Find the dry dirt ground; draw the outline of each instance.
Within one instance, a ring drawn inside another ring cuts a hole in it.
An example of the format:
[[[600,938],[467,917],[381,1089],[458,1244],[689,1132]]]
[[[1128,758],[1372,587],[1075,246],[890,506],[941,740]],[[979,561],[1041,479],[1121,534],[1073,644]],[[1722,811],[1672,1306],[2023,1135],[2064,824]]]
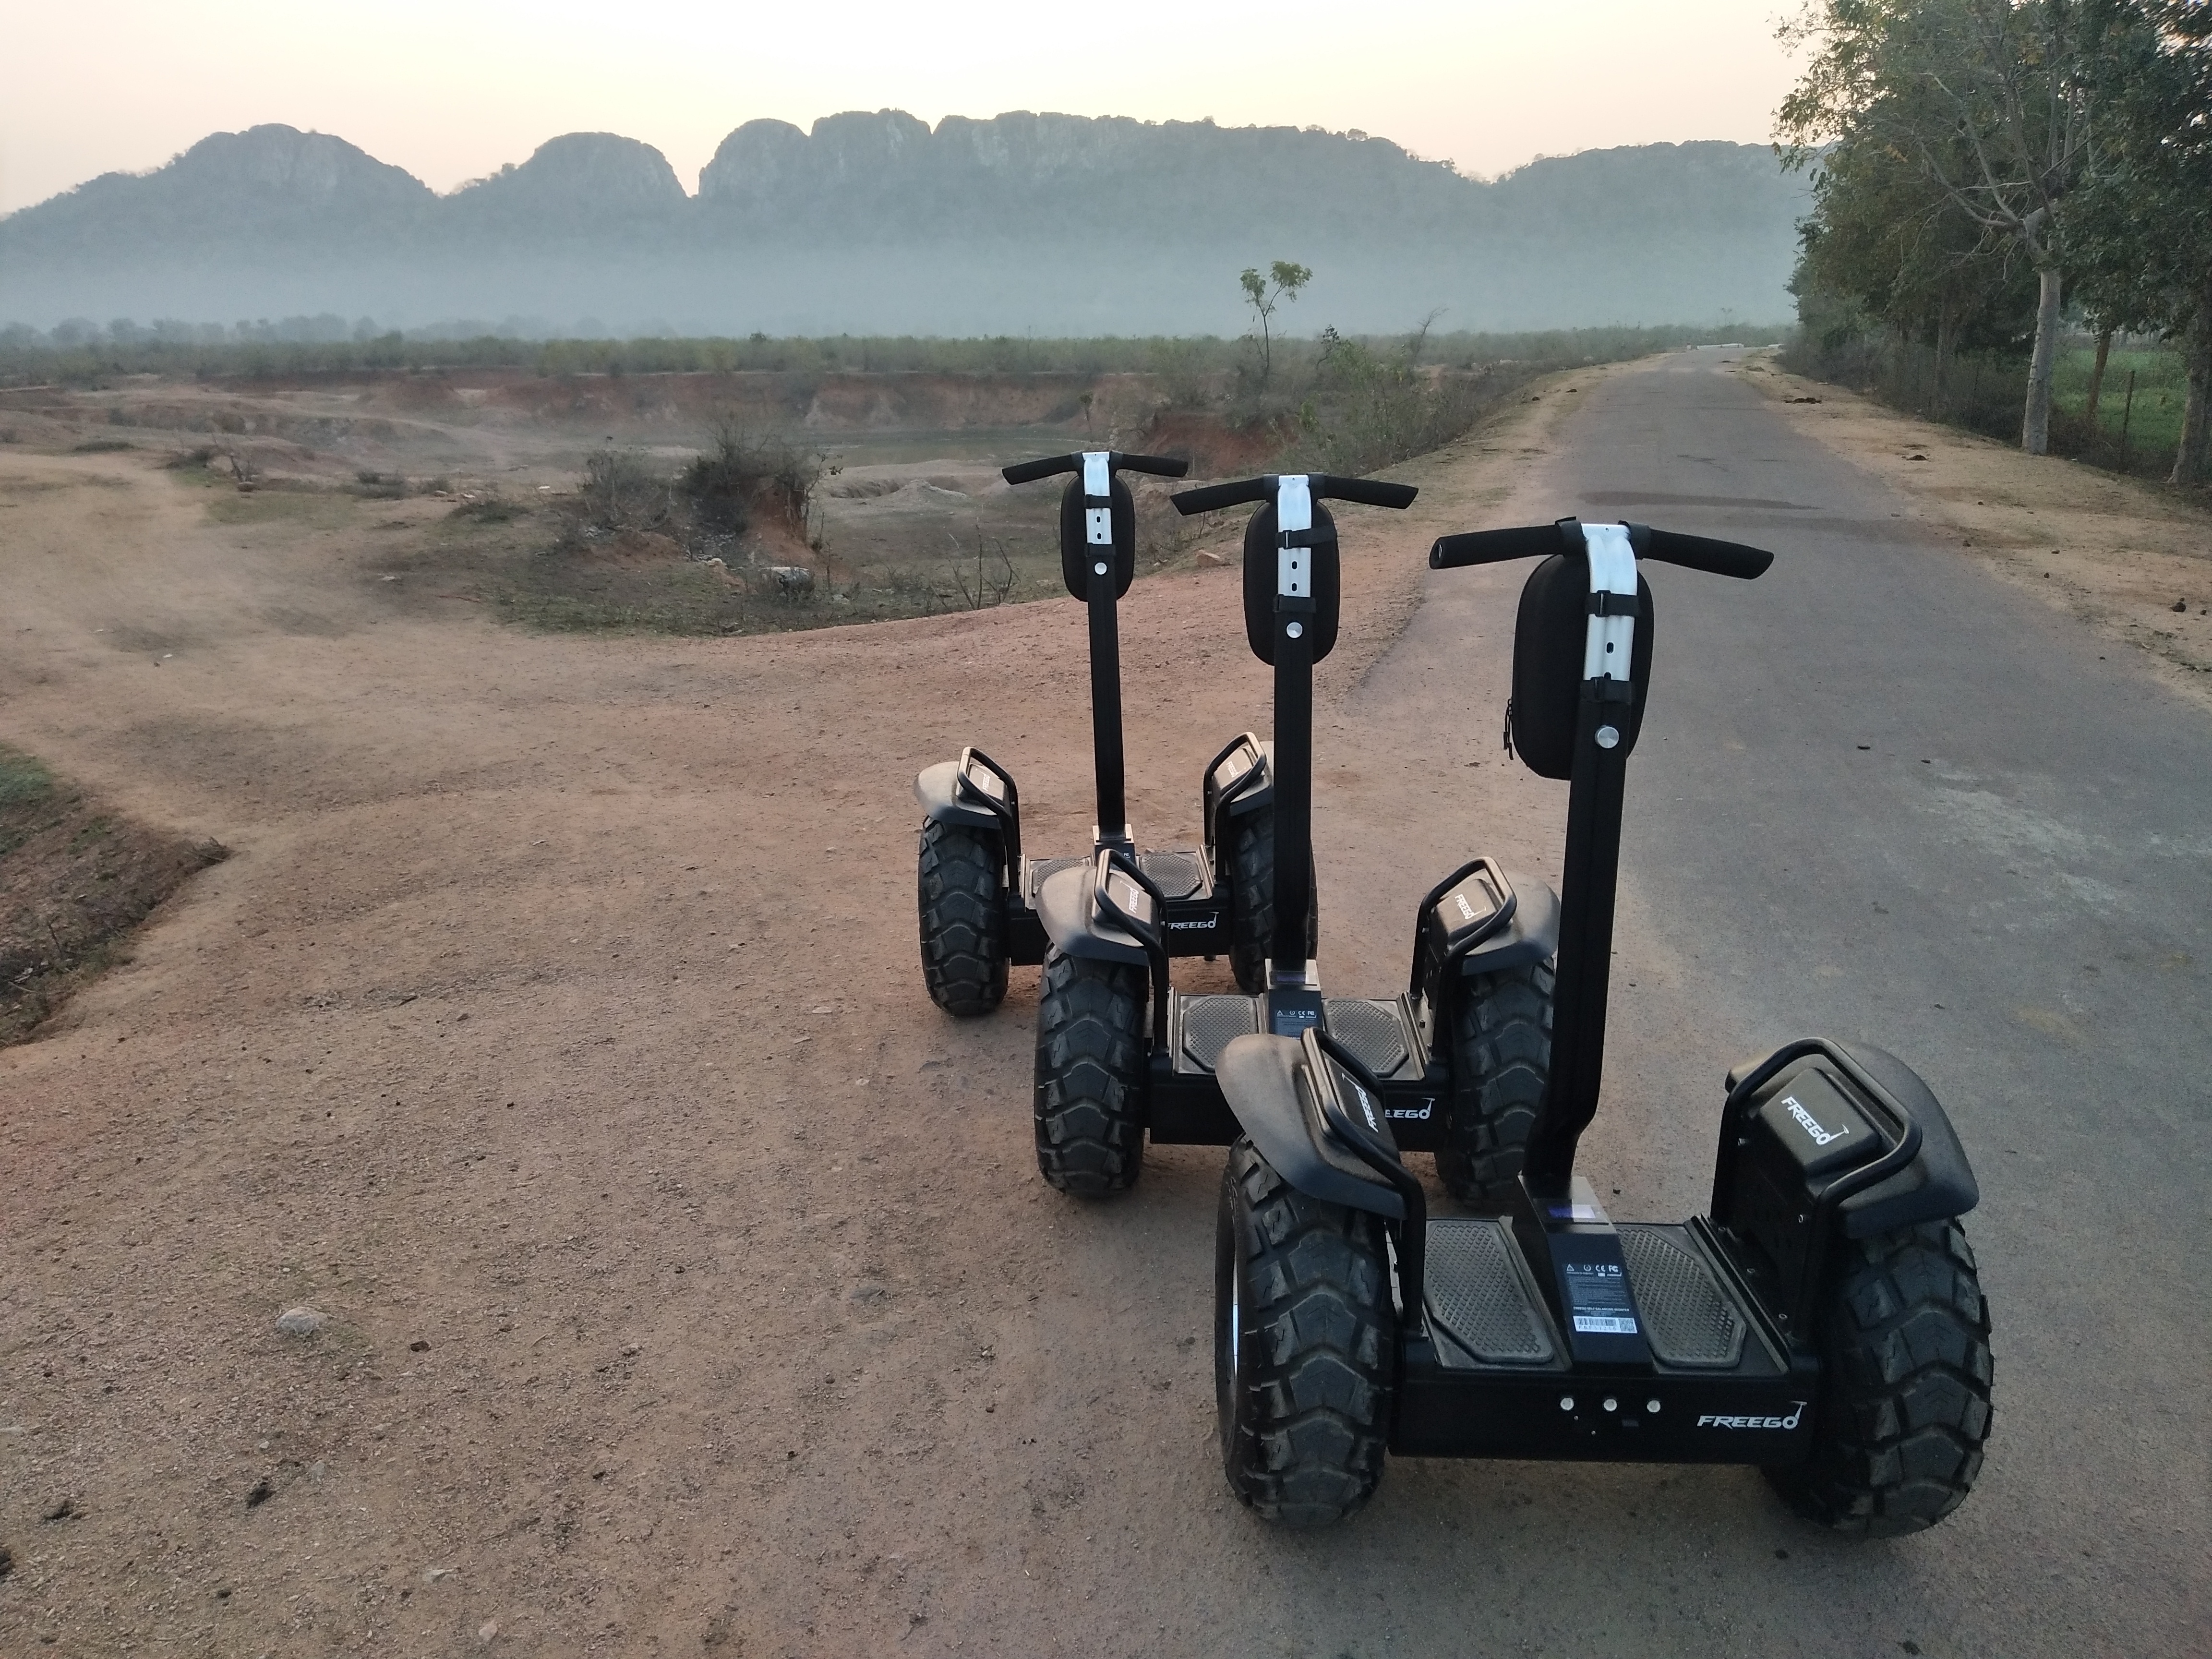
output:
[[[1206,1259],[1218,1150],[1157,1150],[1127,1203],[1085,1207],[1042,1188],[1029,1146],[1033,969],[989,1021],[950,1022],[921,994],[912,935],[913,773],[974,740],[1018,769],[1036,847],[1079,847],[1090,819],[1082,613],[1066,601],[860,628],[720,640],[544,636],[412,604],[380,580],[374,526],[216,522],[199,495],[133,455],[39,455],[0,450],[0,719],[7,736],[140,818],[234,850],[158,913],[124,966],[0,1063],[0,1653],[19,1654],[1273,1654],[1431,1653],[1368,1581],[1416,1574],[1420,1631],[1466,1628],[1468,1652],[1780,1651],[1750,1625],[1717,1626],[1709,1584],[1849,1583],[1848,1555],[1790,1522],[1748,1472],[1636,1471],[1606,1484],[1630,1504],[1765,1505],[1773,1527],[1662,1536],[1649,1573],[1595,1562],[1589,1606],[1534,1605],[1483,1547],[1502,1515],[1551,1560],[1589,1548],[1588,1516],[1528,1466],[1397,1465],[1385,1518],[1316,1539],[1269,1532],[1227,1497],[1213,1452]],[[1373,726],[1353,693],[1413,613],[1434,533],[1547,511],[1512,486],[1604,370],[1560,378],[1461,445],[1400,471],[1424,491],[1411,514],[1346,511],[1346,633],[1322,673],[1317,801],[1326,970],[1349,987],[1395,979],[1413,900],[1455,858],[1481,849],[1556,880],[1562,793],[1498,759],[1496,704],[1466,711],[1413,694]],[[1233,569],[1192,569],[1139,582],[1124,612],[1134,820],[1157,841],[1194,835],[1198,767],[1230,733],[1264,721],[1268,675],[1242,645]],[[1498,574],[1496,620],[1457,642],[1502,687],[1516,573]],[[1408,849],[1403,867],[1347,873],[1358,836]],[[307,1338],[274,1328],[298,1304],[330,1322]],[[1598,1153],[1634,1168],[1635,1149],[1601,1123]]]
[[[1783,404],[1793,424],[1815,441],[1840,451],[1913,506],[1916,519],[1950,532],[1945,538],[1978,555],[1988,569],[2087,623],[2114,642],[2144,653],[2161,680],[2203,706],[2212,708],[2212,511],[2154,484],[2066,462],[2034,459],[1986,437],[1904,416],[1841,388],[1784,373],[1768,351],[1746,355],[1736,371]]]
[[[951,1023],[921,994],[913,941],[914,773],[975,740],[1018,766],[1036,846],[1078,845],[1089,819],[1083,614],[1068,602],[802,635],[708,641],[547,636],[410,605],[380,580],[373,526],[215,519],[205,497],[136,454],[37,454],[0,450],[0,704],[9,738],[141,818],[233,849],[155,917],[135,957],[0,1064],[8,1199],[0,1222],[0,1652],[88,1655],[461,1651],[801,1654],[1217,1650],[1212,1607],[1147,1606],[1139,1570],[1191,1521],[1240,1530],[1249,1576],[1274,1548],[1235,1513],[1212,1462],[1208,1340],[1131,1340],[1124,1322],[1154,1273],[1189,1304],[1205,1263],[1152,1259],[1155,1209],[1071,1207],[1036,1179],[1027,1126],[1034,969],[994,1020]],[[1265,721],[1267,673],[1243,647],[1231,568],[1140,582],[1125,607],[1135,820],[1163,841],[1194,833],[1198,769],[1228,733]],[[1414,514],[1347,511],[1346,629],[1322,684],[1336,700],[1411,614],[1431,536],[1492,514],[1511,465],[1575,398],[1556,386],[1407,474],[1425,486]],[[1154,1159],[1150,1205],[1207,1213],[1219,1153],[1188,1148]],[[1348,742],[1320,780],[1322,807],[1364,786],[1412,813],[1393,769]],[[298,1304],[330,1321],[305,1339],[274,1328]],[[1436,789],[1464,812],[1477,803],[1473,769]],[[1085,1237],[1124,1259],[1084,1280]],[[1556,847],[1557,814],[1534,813],[1528,840]]]

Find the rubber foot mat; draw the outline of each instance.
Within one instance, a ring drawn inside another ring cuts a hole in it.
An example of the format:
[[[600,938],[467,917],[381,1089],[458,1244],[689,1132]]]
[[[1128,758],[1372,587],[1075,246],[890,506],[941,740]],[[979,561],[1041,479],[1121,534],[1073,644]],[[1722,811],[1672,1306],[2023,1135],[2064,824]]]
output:
[[[1399,1070],[1407,1057],[1404,1028],[1395,1004],[1355,999],[1329,999],[1326,1003],[1327,1031],[1380,1078]]]
[[[1425,1299],[1431,1316],[1450,1337],[1487,1364],[1542,1364],[1553,1360],[1555,1350],[1545,1322],[1514,1260],[1516,1250],[1505,1224],[1493,1219],[1450,1218],[1431,1220],[1427,1227]]]
[[[1185,852],[1151,852],[1139,854],[1139,868],[1160,888],[1164,896],[1170,901],[1190,897],[1202,890],[1204,870],[1202,861],[1196,854]]]
[[[1630,1285],[1652,1353],[1664,1364],[1685,1368],[1725,1368],[1735,1366],[1742,1357],[1746,1325],[1703,1261],[1662,1227],[1627,1224],[1618,1230]]]
[[[1195,996],[1182,1003],[1182,1030],[1183,1052],[1193,1063],[1208,1072],[1212,1071],[1223,1049],[1237,1036],[1251,1034],[1259,1029],[1253,1000],[1241,995]]]

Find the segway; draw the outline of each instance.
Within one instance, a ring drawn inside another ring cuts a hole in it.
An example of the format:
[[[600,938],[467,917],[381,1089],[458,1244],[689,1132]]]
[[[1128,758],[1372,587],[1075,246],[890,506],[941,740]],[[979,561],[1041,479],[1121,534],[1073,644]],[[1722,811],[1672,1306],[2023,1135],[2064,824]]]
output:
[[[1098,451],[1025,462],[1002,470],[1010,485],[1074,472],[1062,495],[1059,526],[1063,580],[1070,593],[1088,605],[1097,810],[1092,853],[1111,849],[1130,857],[1164,898],[1165,947],[1172,956],[1228,956],[1239,984],[1257,983],[1272,933],[1273,747],[1248,731],[1224,747],[1205,767],[1201,787],[1202,848],[1138,852],[1126,817],[1117,609],[1135,574],[1135,513],[1129,489],[1115,474],[1121,470],[1180,478],[1187,460]],[[1040,887],[1054,872],[1091,861],[1086,858],[1029,858],[1023,850],[1020,794],[1012,775],[978,747],[921,771],[915,792],[924,810],[917,869],[920,945],[925,983],[934,1003],[955,1016],[985,1015],[1001,1003],[1010,965],[1043,963],[1048,941],[1036,912]]]
[[[1243,611],[1249,644],[1274,671],[1273,914],[1277,940],[1307,939],[1306,951],[1270,961],[1249,994],[1178,994],[1170,983],[1169,899],[1138,862],[1116,848],[1046,879],[1037,908],[1051,944],[1040,998],[1033,1113],[1039,1169],[1054,1187],[1091,1197],[1122,1191],[1138,1177],[1145,1142],[1230,1146],[1242,1132],[1217,1070],[1235,1039],[1261,1032],[1290,1038],[1316,1028],[1359,1056],[1403,1145],[1435,1152],[1440,1173],[1454,1194],[1481,1202],[1510,1184],[1549,1066],[1551,972],[1559,911],[1548,890],[1483,858],[1455,869],[1425,899],[1407,989],[1390,998],[1324,997],[1316,966],[1310,835],[1313,738],[1312,667],[1332,650],[1338,628],[1340,557],[1328,498],[1402,509],[1415,498],[1412,486],[1321,476],[1280,476],[1200,488],[1172,498],[1185,514],[1259,501],[1243,537]]]
[[[1405,1169],[1385,1079],[1353,1045],[1327,1031],[1239,1036],[1220,1055],[1221,1087],[1248,1136],[1233,1147],[1222,1184],[1218,1234],[1216,1376],[1222,1459],[1237,1497],[1269,1520],[1301,1526],[1334,1522],[1365,1502],[1382,1474],[1385,1455],[1755,1464],[1800,1513],[1845,1534],[1893,1535],[1932,1526],[1964,1500],[1979,1470],[1990,1419],[1990,1320],[1960,1218],[1978,1202],[1977,1183],[1947,1116],[1920,1077],[1881,1048],[1816,1038],[1793,1042],[1728,1073],[1710,1212],[1680,1224],[1614,1224],[1573,1165],[1598,1103],[1626,765],[1638,737],[1652,658],[1653,607],[1638,556],[1723,575],[1756,578],[1772,556],[1756,549],[1626,525],[1560,525],[1447,537],[1431,553],[1436,568],[1540,556],[1519,604],[1508,728],[1523,761],[1542,776],[1571,780],[1550,1079],[1504,1214],[1426,1218],[1422,1185]]]

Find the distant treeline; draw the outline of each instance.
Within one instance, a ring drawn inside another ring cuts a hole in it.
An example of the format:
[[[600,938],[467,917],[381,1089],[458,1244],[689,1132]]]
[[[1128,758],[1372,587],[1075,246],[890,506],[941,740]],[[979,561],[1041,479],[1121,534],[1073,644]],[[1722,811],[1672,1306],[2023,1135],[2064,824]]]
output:
[[[215,380],[504,368],[544,375],[711,373],[1156,374],[1176,378],[1232,374],[1248,367],[1249,341],[1227,337],[1105,337],[1084,338],[880,337],[531,339],[487,332],[455,337],[443,330],[382,333],[364,337],[279,337],[289,327],[264,325],[266,337],[178,325],[143,327],[125,321],[103,329],[58,329],[51,335],[20,326],[0,331],[0,385],[92,384],[130,374]],[[1358,337],[1362,344],[1429,366],[1467,368],[1511,360],[1562,366],[1613,361],[1687,346],[1781,338],[1779,325],[1752,328],[1678,325]],[[1294,368],[1323,350],[1322,340],[1278,340],[1279,368]]]

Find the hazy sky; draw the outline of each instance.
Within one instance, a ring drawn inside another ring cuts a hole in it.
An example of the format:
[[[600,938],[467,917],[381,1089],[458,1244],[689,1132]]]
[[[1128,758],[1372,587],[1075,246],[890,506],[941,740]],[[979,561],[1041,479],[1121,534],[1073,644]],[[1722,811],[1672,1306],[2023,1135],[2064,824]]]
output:
[[[900,107],[933,123],[949,112],[986,117],[1011,108],[1363,130],[1490,176],[1542,154],[1690,137],[1764,142],[1792,67],[1773,34],[1789,0],[1358,0],[1085,5],[1000,0],[832,0],[779,4],[549,0],[391,0],[378,5],[237,0],[209,8],[163,0],[6,0],[0,118],[0,212],[31,204],[104,171],[149,169],[210,132],[276,121],[337,134],[442,190],[526,157],[544,139],[570,131],[613,131],[659,147],[690,190],[722,136],[745,119],[773,116],[802,125],[839,110]]]

